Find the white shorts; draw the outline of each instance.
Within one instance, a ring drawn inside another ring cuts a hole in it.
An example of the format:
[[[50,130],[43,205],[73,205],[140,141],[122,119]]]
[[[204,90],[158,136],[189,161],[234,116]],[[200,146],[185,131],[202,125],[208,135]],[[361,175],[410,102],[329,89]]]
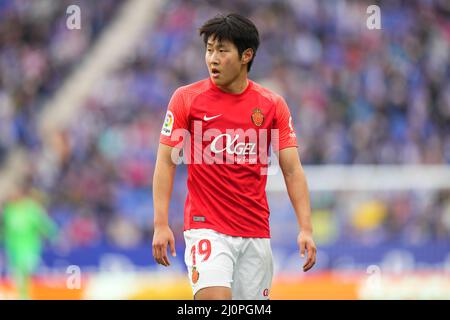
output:
[[[194,296],[200,289],[215,286],[224,286],[232,289],[232,299],[239,300],[269,300],[269,291],[271,287],[273,272],[273,264],[270,238],[251,238],[235,237],[222,234],[210,229],[192,229],[184,232],[186,246],[185,255],[185,260]]]

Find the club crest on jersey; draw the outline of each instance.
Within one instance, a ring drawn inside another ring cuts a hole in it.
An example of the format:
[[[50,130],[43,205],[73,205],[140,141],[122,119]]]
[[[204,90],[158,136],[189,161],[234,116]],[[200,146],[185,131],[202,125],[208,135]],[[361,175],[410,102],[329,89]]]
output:
[[[192,280],[193,284],[196,284],[198,282],[199,278],[199,273],[196,267],[194,265],[192,272]]]
[[[168,110],[166,115],[164,123],[162,128],[161,133],[166,136],[170,136],[172,132],[174,121],[174,117],[173,113],[169,110]]]
[[[254,125],[258,126],[258,127],[262,125],[264,121],[264,116],[261,110],[257,108],[253,110],[253,114],[251,116],[252,121]]]

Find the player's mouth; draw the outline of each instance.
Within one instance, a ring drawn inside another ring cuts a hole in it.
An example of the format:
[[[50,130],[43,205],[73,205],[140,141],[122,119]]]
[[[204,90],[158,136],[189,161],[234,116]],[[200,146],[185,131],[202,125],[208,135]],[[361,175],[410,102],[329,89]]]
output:
[[[213,78],[218,78],[220,74],[219,70],[216,68],[211,68],[211,74]]]

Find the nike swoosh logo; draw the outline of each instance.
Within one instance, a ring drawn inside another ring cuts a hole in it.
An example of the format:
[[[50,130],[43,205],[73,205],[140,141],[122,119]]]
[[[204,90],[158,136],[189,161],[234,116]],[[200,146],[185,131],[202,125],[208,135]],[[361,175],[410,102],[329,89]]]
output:
[[[210,117],[207,117],[205,114],[203,120],[206,121],[208,121],[221,116],[222,114],[214,116]]]

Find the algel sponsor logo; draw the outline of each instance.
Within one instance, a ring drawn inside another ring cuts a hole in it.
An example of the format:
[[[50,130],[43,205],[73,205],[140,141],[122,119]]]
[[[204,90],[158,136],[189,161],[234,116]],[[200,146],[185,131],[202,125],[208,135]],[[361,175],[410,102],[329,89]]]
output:
[[[256,143],[245,143],[241,142],[235,143],[239,139],[239,135],[237,134],[233,137],[229,134],[221,134],[214,139],[211,144],[211,151],[215,153],[221,153],[225,151],[229,154],[234,155],[232,154],[241,155],[257,155],[255,148],[256,148]],[[218,141],[225,136],[226,143],[224,148],[220,149],[217,145]]]
[[[178,141],[173,150],[172,155],[172,161],[176,164],[226,164],[261,165],[262,175],[269,175],[268,166],[275,168],[278,160],[274,152],[269,152],[269,141],[275,151],[279,145],[279,129],[261,129],[249,128],[246,130],[238,128],[234,129],[226,129],[225,132],[216,128],[203,129],[202,121],[192,121],[193,129],[192,133],[188,130],[180,128],[171,131],[170,137],[172,141]],[[277,171],[270,173],[274,175]]]

